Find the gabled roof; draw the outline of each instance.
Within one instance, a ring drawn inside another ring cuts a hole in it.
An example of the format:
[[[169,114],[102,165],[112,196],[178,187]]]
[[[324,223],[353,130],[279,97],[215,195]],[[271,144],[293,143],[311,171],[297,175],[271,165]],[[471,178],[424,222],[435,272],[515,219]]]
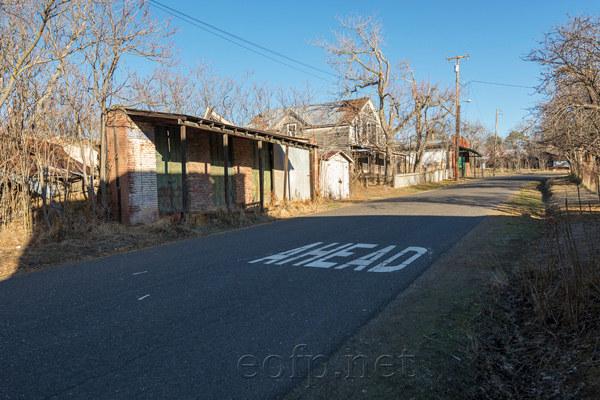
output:
[[[213,107],[207,107],[203,116],[203,119],[222,123],[230,125],[234,125],[233,123],[223,117],[215,111]]]
[[[338,154],[349,161],[350,163],[354,163],[354,160],[348,155],[344,152],[340,150],[333,150],[335,151],[330,151],[326,153],[324,153],[323,158],[323,160],[327,161],[334,157]]]
[[[332,102],[296,107],[271,109],[265,110],[262,113],[255,117],[248,127],[260,129],[273,129],[288,115],[293,114],[307,125],[313,127],[339,125],[351,123],[361,110],[372,100],[368,98],[343,100]]]

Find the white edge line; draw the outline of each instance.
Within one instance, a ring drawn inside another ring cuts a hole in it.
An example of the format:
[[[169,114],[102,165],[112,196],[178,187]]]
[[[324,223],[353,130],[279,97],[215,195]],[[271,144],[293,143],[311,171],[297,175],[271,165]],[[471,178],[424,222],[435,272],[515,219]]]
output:
[[[138,301],[142,300],[150,296],[150,294],[148,294],[140,298],[138,298]]]

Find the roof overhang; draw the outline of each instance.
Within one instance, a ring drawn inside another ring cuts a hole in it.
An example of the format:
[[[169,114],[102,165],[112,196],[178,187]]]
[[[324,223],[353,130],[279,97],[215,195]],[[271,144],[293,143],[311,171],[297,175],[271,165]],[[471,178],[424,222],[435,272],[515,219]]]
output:
[[[470,153],[474,154],[473,157],[483,157],[482,154],[475,150],[470,148],[459,146],[459,151],[466,151]]]
[[[326,161],[334,157],[339,154],[341,156],[351,163],[354,163],[354,160],[347,154],[344,151],[340,150],[333,150],[335,151],[330,151],[324,154],[323,159]]]
[[[120,110],[124,112],[129,116],[141,118],[154,122],[172,125],[184,126],[207,132],[212,132],[234,136],[252,140],[269,142],[282,145],[311,150],[318,148],[318,145],[309,141],[311,139],[286,136],[271,132],[256,129],[241,127],[225,123],[187,115],[133,109],[129,108],[115,107],[111,110]]]

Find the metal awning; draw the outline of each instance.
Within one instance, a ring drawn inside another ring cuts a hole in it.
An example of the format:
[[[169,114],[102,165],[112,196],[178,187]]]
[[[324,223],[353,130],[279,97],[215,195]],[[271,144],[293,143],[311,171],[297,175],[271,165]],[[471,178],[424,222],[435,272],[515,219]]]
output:
[[[483,155],[477,151],[473,149],[465,147],[459,146],[459,151],[469,151],[467,152],[472,153],[475,155],[472,157],[483,157]]]

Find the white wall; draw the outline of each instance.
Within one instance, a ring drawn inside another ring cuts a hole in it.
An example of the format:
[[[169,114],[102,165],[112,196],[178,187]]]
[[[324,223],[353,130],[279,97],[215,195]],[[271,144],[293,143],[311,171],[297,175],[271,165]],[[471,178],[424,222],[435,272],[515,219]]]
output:
[[[429,182],[436,182],[452,178],[452,170],[439,170],[437,171],[432,171],[419,173],[403,174],[399,174],[394,177],[394,187],[404,187],[416,185]]]

